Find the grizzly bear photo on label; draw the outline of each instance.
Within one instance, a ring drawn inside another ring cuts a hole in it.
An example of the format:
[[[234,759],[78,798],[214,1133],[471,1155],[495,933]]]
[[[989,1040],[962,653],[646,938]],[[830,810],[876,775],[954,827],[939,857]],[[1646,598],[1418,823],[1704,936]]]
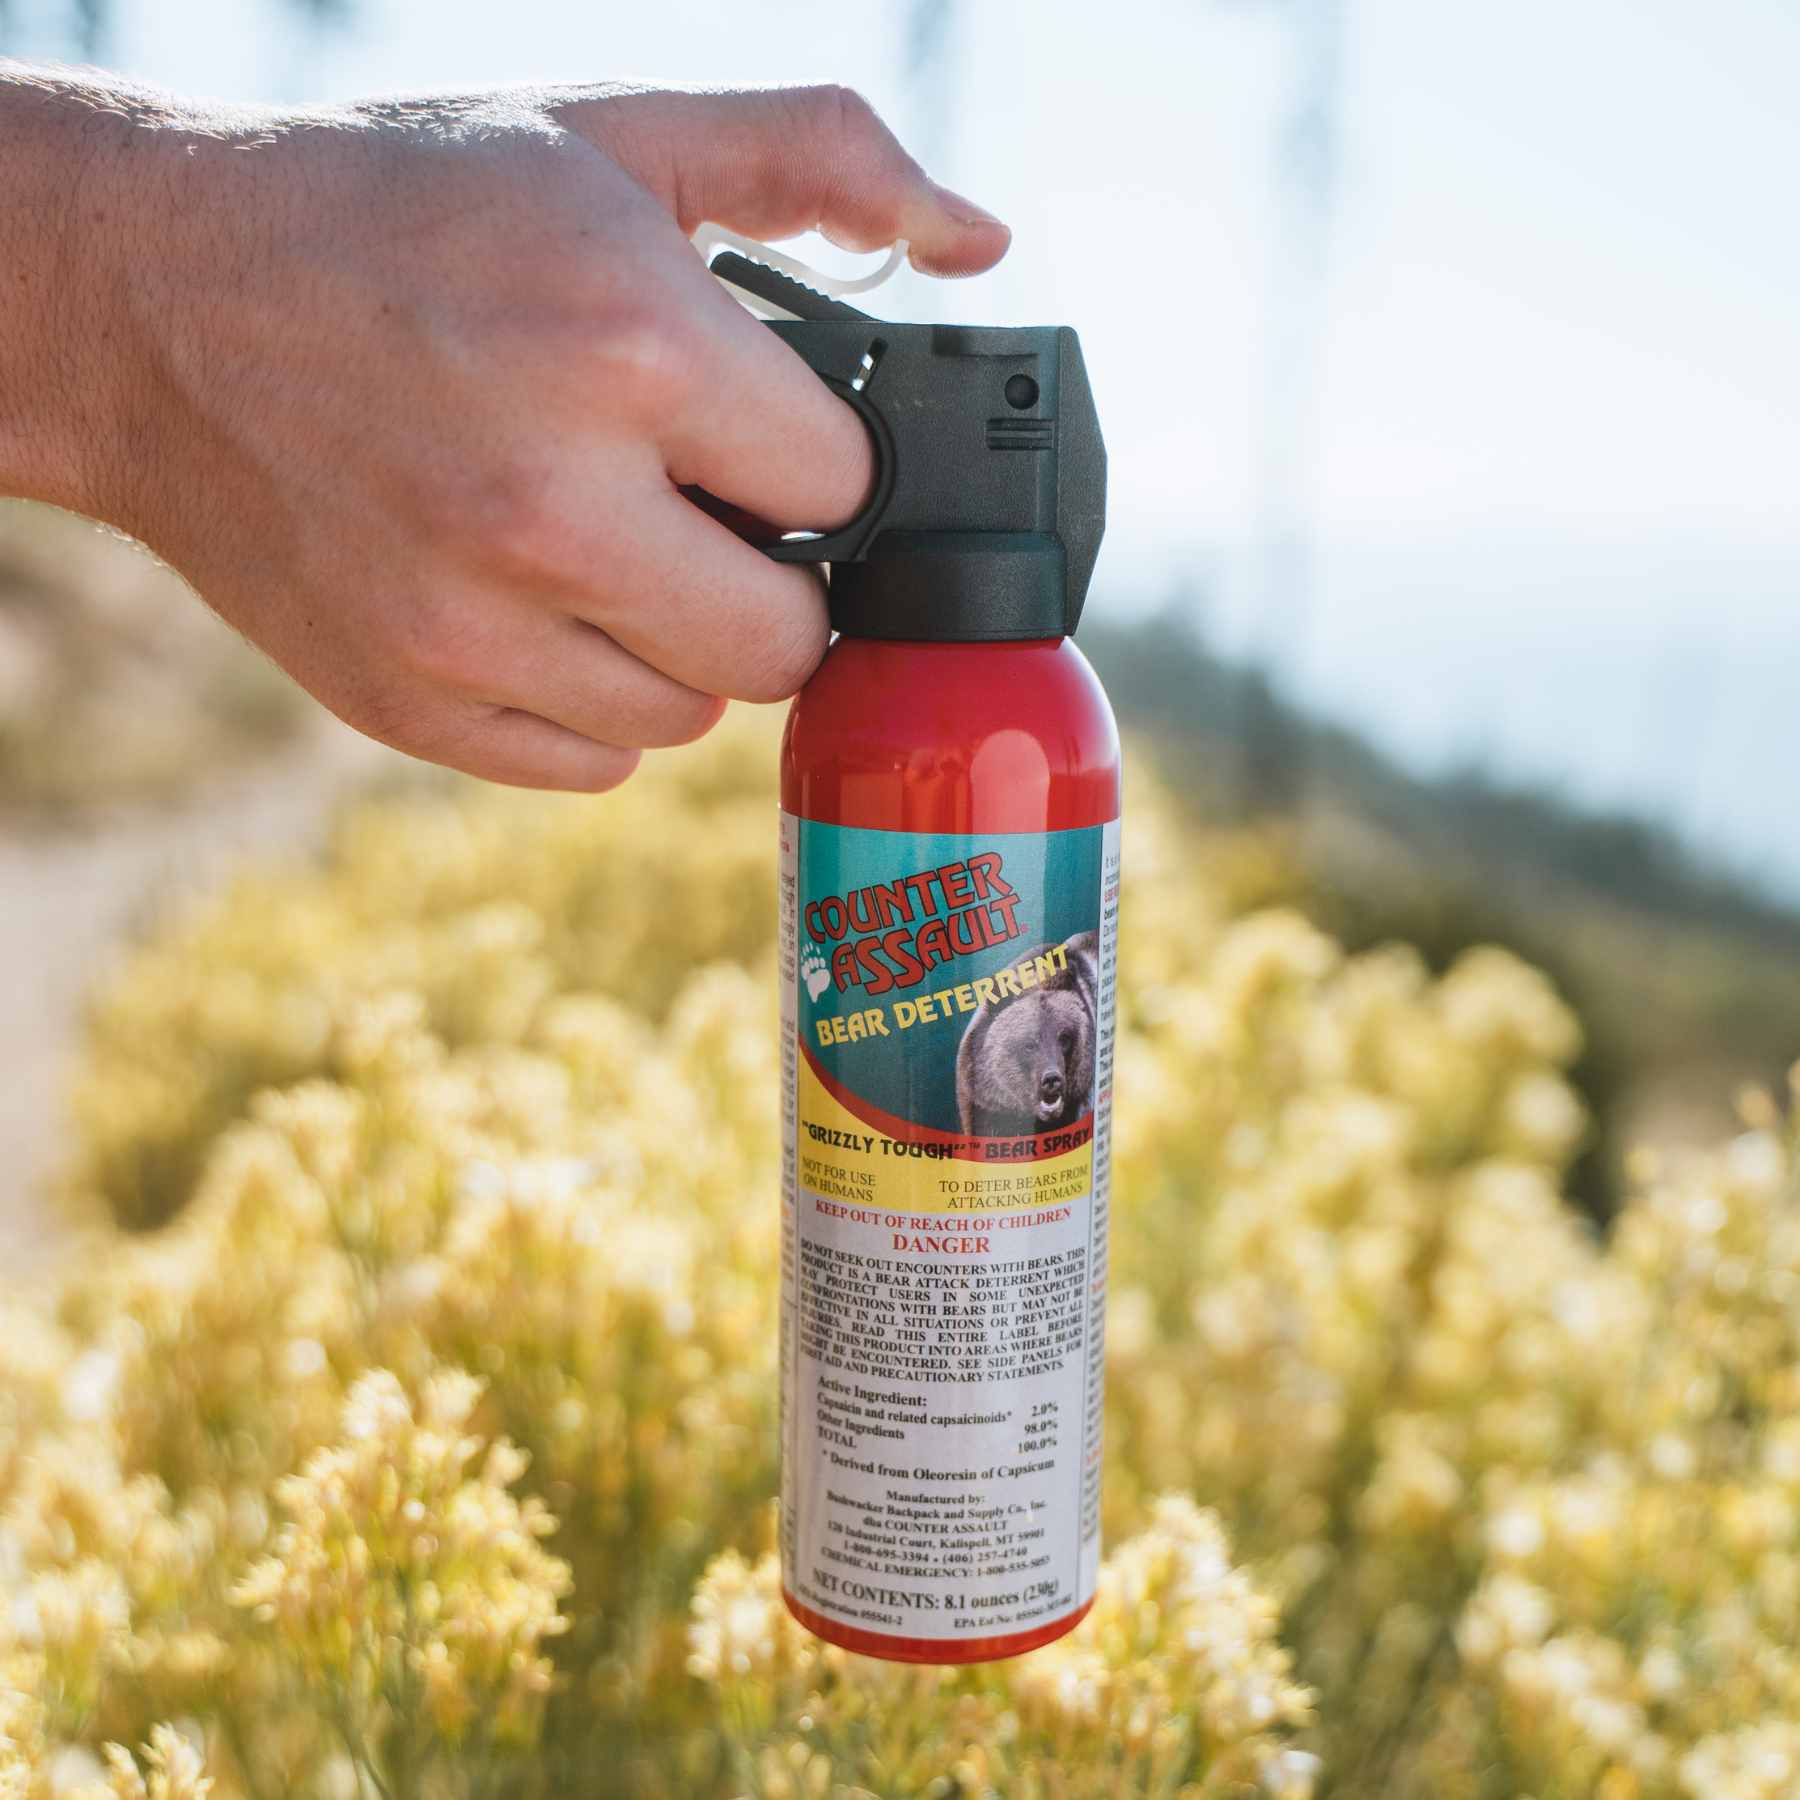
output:
[[[988,1002],[975,1013],[959,1043],[956,1067],[956,1093],[962,1129],[973,1136],[1026,1136],[1066,1128],[1092,1110],[1098,992],[1097,934],[1090,930],[1064,940],[1062,966],[1048,979],[1021,994]],[[1023,960],[1054,954],[1055,946],[1044,945]]]

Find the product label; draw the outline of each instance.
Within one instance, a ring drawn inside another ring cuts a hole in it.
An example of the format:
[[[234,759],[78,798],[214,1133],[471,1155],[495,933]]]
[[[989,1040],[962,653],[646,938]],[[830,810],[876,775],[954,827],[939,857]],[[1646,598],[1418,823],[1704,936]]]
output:
[[[783,814],[781,821],[781,978],[785,1056],[782,1356],[782,1553],[787,1592],[826,1622],[885,1637],[972,1643],[1053,1626],[1090,1600],[1097,1568],[1118,852],[1118,824],[1042,834],[921,834],[836,827]]]

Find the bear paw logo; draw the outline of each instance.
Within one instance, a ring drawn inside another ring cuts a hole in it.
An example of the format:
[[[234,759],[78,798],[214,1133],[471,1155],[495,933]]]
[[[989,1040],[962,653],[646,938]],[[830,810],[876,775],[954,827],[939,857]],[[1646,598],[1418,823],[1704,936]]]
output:
[[[800,974],[811,1000],[817,1002],[830,982],[829,970],[822,952],[816,947],[809,945],[802,950],[799,964]]]

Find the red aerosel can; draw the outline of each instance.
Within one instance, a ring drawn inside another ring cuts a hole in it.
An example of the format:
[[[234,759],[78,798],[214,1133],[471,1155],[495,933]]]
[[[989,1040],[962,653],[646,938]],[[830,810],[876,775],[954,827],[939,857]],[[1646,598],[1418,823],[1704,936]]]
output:
[[[954,1664],[1020,1654],[1064,1634],[1090,1606],[1098,1560],[1120,762],[1111,707],[1072,641],[912,642],[842,635],[791,711],[782,757],[784,1128],[781,1537],[786,1604],[819,1637],[869,1655]]]
[[[1106,694],[1072,639],[1104,521],[1104,452],[1075,333],[1064,329],[962,328],[877,322],[741,259],[722,257],[711,266],[736,286],[799,316],[771,325],[865,418],[877,450],[878,480],[868,511],[843,532],[777,547],[774,554],[831,563],[833,646],[791,709],[782,751],[780,913],[784,1145],[780,1540],[785,1600],[803,1625],[831,1643],[887,1659],[951,1665],[1017,1655],[1064,1635],[1091,1606],[1098,1563],[1120,803],[1119,742]]]

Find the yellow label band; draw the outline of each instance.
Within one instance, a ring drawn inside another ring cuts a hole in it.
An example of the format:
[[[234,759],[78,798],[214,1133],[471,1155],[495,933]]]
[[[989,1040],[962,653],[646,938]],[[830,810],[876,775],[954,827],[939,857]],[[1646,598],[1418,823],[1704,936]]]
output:
[[[1036,1206],[1074,1192],[1086,1192],[1092,1181],[1092,1130],[1066,1134],[1084,1139],[1060,1154],[1010,1166],[1002,1154],[992,1167],[954,1156],[945,1145],[904,1143],[868,1127],[828,1092],[804,1056],[797,1060],[800,1185],[826,1197],[862,1199],[890,1209],[926,1212],[995,1211]]]

